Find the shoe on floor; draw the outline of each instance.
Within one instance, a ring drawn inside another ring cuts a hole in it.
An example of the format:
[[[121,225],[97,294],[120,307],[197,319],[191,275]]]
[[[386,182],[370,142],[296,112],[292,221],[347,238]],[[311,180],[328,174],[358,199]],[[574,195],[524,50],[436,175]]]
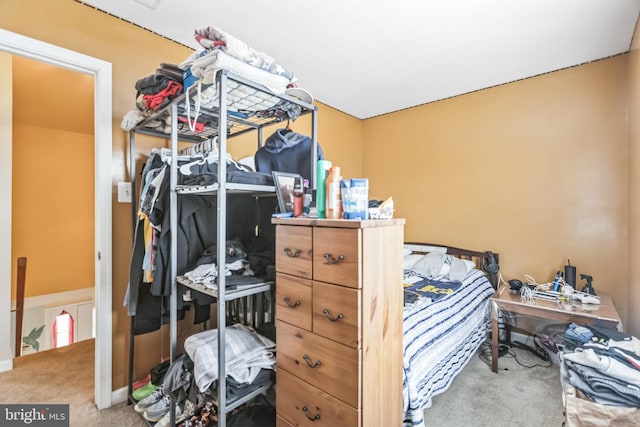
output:
[[[143,416],[147,421],[153,422],[157,422],[163,418],[171,409],[171,398],[167,395],[163,394],[161,399],[157,402],[150,406],[144,411]]]
[[[137,401],[140,401],[151,395],[159,387],[149,382],[147,384],[139,388],[132,393],[132,397]]]
[[[160,401],[165,395],[163,391],[162,387],[158,387],[149,395],[143,399],[142,399],[134,406],[134,410],[139,413],[143,414],[146,410],[148,408]]]
[[[196,409],[195,405],[188,400],[186,400],[181,404],[176,405],[176,412],[175,419],[177,424],[181,423],[191,417],[195,413]],[[171,418],[171,411],[168,411],[153,427],[169,427],[171,424],[170,416]]]
[[[134,382],[132,385],[132,389],[133,391],[137,390],[142,387],[150,383],[150,374],[147,374],[147,376]]]

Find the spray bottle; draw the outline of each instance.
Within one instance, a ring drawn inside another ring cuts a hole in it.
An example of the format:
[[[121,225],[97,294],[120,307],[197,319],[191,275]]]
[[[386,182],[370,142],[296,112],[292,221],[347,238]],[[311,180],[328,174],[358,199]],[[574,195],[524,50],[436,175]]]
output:
[[[561,271],[557,271],[553,284],[552,290],[555,292],[558,292],[563,280],[563,274]]]

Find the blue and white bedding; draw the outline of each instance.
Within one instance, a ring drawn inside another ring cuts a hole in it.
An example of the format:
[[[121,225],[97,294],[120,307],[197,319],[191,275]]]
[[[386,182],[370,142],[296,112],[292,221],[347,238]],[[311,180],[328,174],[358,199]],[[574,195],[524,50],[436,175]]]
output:
[[[481,271],[472,269],[462,281],[462,285],[454,292],[435,301],[423,297],[418,303],[405,306],[403,324],[403,378],[404,426],[424,427],[424,410],[432,405],[432,397],[447,390],[453,379],[465,366],[485,339],[490,328],[490,314],[488,300],[495,290]]]

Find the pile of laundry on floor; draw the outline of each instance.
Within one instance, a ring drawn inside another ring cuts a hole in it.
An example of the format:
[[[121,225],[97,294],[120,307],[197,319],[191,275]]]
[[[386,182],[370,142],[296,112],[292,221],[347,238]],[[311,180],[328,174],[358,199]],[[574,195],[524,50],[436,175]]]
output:
[[[565,395],[565,406],[568,420],[573,415],[582,419],[579,425],[583,425],[585,418],[604,421],[606,426],[608,422],[634,419],[640,426],[640,339],[629,335],[612,328],[592,326],[580,326],[573,323],[567,327],[565,334],[565,348],[558,354],[561,362],[561,381]]]

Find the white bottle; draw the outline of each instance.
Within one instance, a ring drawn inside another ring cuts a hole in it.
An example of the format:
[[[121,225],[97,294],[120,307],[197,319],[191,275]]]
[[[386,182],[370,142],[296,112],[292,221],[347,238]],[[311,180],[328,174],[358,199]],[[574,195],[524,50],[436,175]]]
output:
[[[332,166],[326,180],[326,219],[342,219],[342,207],[340,183],[342,178],[340,175],[340,166]]]

